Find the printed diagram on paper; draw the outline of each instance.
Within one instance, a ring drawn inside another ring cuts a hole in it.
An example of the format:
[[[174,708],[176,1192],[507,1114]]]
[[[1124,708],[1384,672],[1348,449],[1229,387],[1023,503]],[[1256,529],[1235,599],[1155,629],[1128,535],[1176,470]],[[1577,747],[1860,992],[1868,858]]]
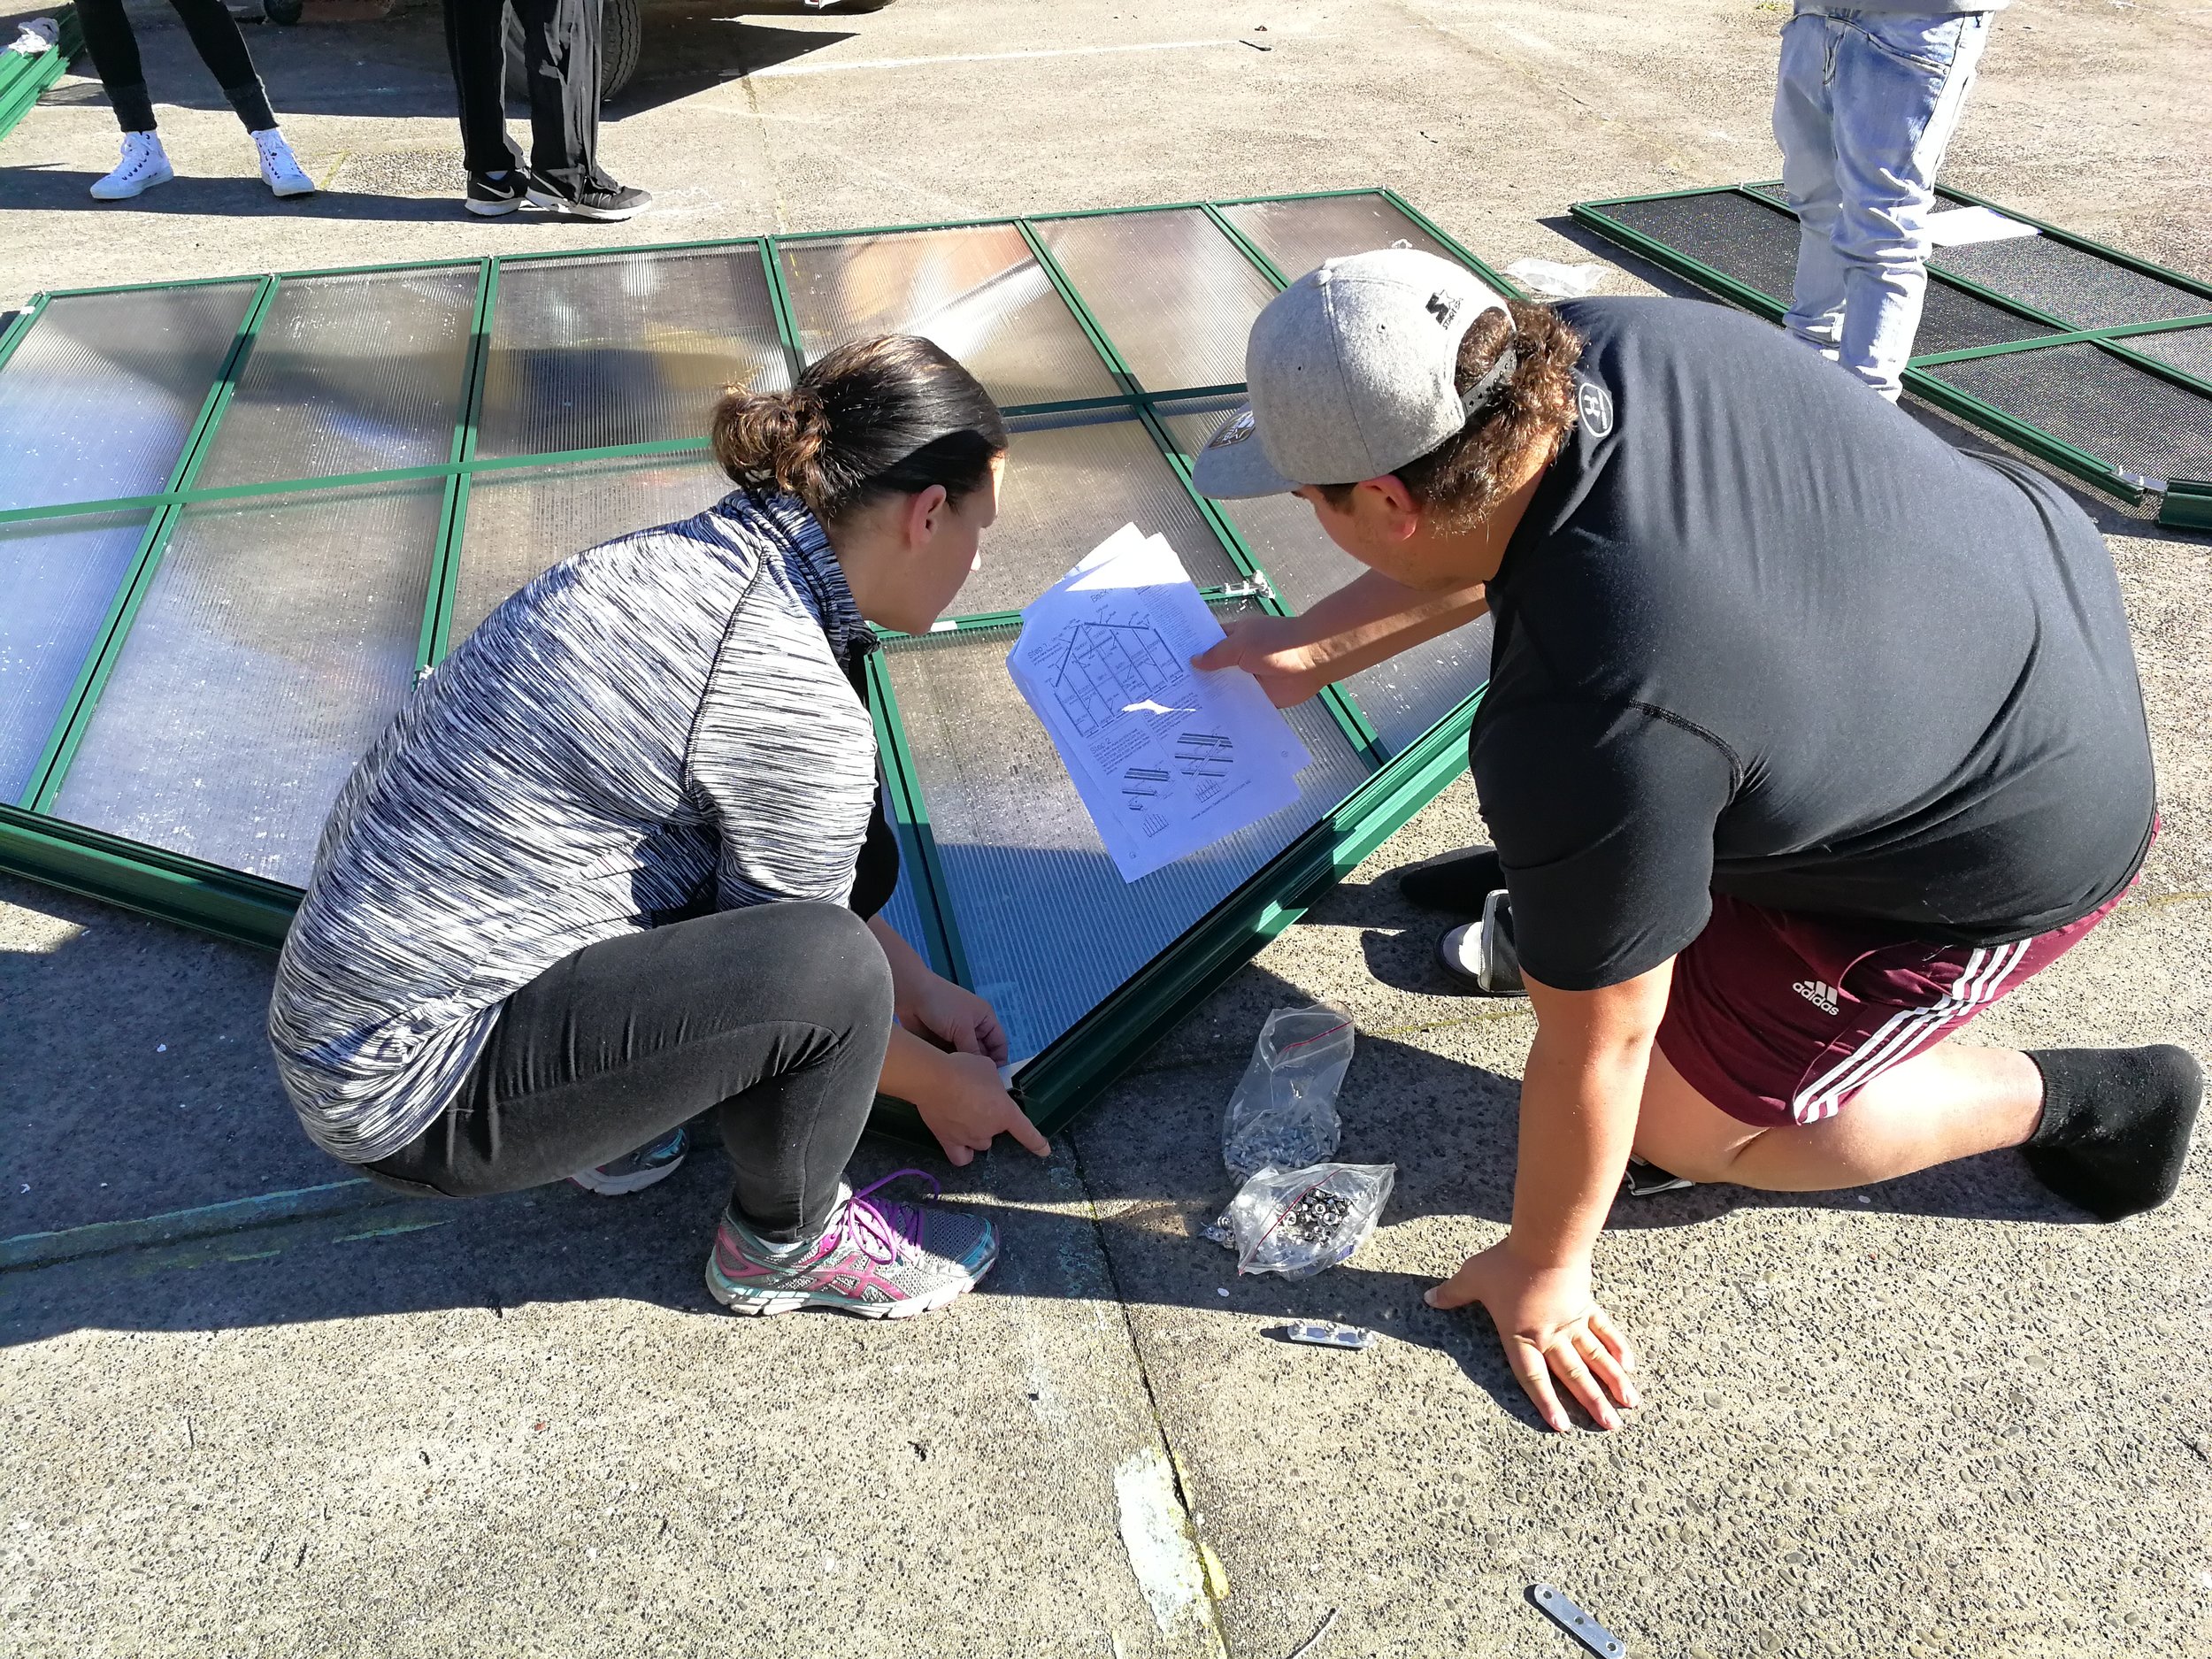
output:
[[[1010,672],[1052,738],[1119,872],[1130,882],[1214,842],[1297,800],[1296,775],[1310,757],[1254,679],[1239,670],[1201,674],[1188,667],[1189,658],[1220,639],[1222,631],[1167,542],[1125,526],[1024,611],[1024,633],[1008,660]]]

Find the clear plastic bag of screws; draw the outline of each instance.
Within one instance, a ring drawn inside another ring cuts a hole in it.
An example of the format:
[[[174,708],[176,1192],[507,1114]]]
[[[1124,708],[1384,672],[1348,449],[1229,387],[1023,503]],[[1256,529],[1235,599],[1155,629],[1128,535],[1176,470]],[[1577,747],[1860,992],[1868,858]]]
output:
[[[1251,1059],[1228,1102],[1223,1122],[1223,1158],[1228,1172],[1243,1181],[1263,1168],[1289,1169],[1319,1164],[1335,1153],[1342,1133],[1336,1100],[1354,1049],[1354,1029],[1350,1016],[1325,1005],[1273,1010],[1262,1027]]]
[[[1321,1164],[1293,1170],[1263,1169],[1254,1175],[1237,1194],[1224,1218],[1231,1246],[1238,1252],[1240,1274],[1277,1273],[1293,1279],[1310,1277],[1349,1258],[1373,1233],[1394,1186],[1395,1166]]]

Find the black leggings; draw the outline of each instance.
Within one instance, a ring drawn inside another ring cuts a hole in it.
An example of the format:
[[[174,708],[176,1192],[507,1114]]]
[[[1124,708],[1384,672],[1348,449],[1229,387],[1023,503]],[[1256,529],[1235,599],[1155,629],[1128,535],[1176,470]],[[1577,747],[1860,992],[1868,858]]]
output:
[[[613,938],[570,955],[511,997],[457,1100],[412,1142],[363,1171],[388,1185],[461,1198],[531,1187],[614,1159],[711,1108],[736,1175],[732,1205],[763,1239],[784,1242],[818,1235],[834,1208],[841,1177],[872,1107],[893,1018],[889,966],[867,926],[852,911],[826,903],[782,902],[727,911]]]
[[[220,0],[171,0],[201,58],[250,132],[269,130],[278,125],[238,26]],[[152,133],[156,123],[136,42],[121,0],[75,0],[85,43],[124,132]]]

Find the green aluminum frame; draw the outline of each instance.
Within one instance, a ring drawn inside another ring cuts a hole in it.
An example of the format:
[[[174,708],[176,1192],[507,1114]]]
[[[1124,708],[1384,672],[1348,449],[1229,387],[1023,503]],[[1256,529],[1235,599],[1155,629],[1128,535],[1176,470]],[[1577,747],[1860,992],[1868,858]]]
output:
[[[57,45],[35,56],[0,52],[0,141],[9,134],[48,88],[62,76],[71,60],[83,49],[81,27],[73,5],[58,12]]]
[[[1913,357],[1902,376],[1907,388],[1927,401],[2128,502],[2139,501],[2147,491],[2165,490],[2170,480],[2139,475],[1983,401],[1932,373],[1950,365],[2082,342],[2198,396],[2212,400],[2212,383],[2128,347],[2130,339],[2212,325],[2212,285],[1947,186],[1939,193],[1962,204],[1984,206],[2033,226],[2048,238],[2202,297],[2207,302],[2199,313],[2153,322],[2081,329],[1976,281],[1932,267],[1930,280],[1958,290],[2047,331],[2019,341]],[[1773,181],[1755,181],[1733,186],[1702,187],[1575,204],[1571,217],[1617,244],[1770,321],[1781,321],[1786,303],[1620,220],[1607,210],[1646,202],[1734,196],[1744,197],[1788,220],[1788,209],[1768,194]]]
[[[1115,382],[1113,396],[1008,406],[1009,417],[1120,411],[1140,424],[1242,580],[1205,591],[1210,603],[1242,602],[1287,612],[1228,515],[1194,488],[1189,459],[1169,435],[1159,406],[1240,393],[1242,386],[1144,387],[1033,227],[1066,218],[1197,209],[1279,289],[1285,277],[1221,211],[1259,202],[1379,197],[1502,293],[1518,296],[1515,287],[1390,188],[1350,188],[1058,213],[591,250],[325,268],[192,282],[257,282],[227,356],[161,491],[0,512],[0,525],[126,511],[147,512],[147,528],[20,799],[0,806],[0,868],[262,949],[280,945],[300,896],[299,889],[56,818],[50,812],[183,511],[195,504],[438,479],[445,491],[418,649],[419,668],[433,666],[447,648],[472,480],[480,473],[617,458],[698,454],[706,444],[699,438],[487,458],[475,454],[501,272],[506,266],[596,255],[757,249],[779,340],[795,374],[804,357],[783,271],[781,247],[818,239],[1013,225]],[[476,296],[453,433],[445,463],[211,488],[195,483],[281,284],[307,278],[472,267],[477,272]],[[1333,687],[1324,702],[1348,742],[1373,769],[1366,781],[1024,1066],[1016,1084],[1042,1128],[1057,1127],[1453,780],[1461,768],[1479,687],[1396,757],[1386,755],[1356,702]],[[933,966],[964,984],[973,983],[888,672],[877,654],[868,680],[889,807]],[[56,298],[188,285],[175,283],[51,290],[36,297],[0,338],[0,369]],[[1006,626],[1019,618],[1002,611],[946,618],[938,630]],[[882,1127],[913,1138],[923,1134],[918,1118],[892,1102],[878,1115]]]

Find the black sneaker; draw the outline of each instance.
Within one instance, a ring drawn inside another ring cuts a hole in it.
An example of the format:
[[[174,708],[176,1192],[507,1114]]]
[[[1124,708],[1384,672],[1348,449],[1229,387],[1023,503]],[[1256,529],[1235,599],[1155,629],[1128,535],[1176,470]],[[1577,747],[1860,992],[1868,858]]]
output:
[[[1398,890],[1408,902],[1423,908],[1470,918],[1480,915],[1487,894],[1505,887],[1501,863],[1494,848],[1479,846],[1466,851],[1440,856],[1402,868],[1397,873]]]
[[[651,197],[646,191],[622,186],[609,179],[594,180],[577,188],[549,179],[533,179],[527,188],[527,199],[534,205],[569,216],[600,221],[621,221],[634,216],[650,204]]]
[[[1640,1197],[1691,1188],[1696,1184],[1632,1155],[1624,1173],[1621,1190],[1625,1195]]]
[[[511,168],[498,173],[469,175],[465,204],[468,212],[480,217],[503,216],[516,211],[523,204],[531,180],[526,172]]]

